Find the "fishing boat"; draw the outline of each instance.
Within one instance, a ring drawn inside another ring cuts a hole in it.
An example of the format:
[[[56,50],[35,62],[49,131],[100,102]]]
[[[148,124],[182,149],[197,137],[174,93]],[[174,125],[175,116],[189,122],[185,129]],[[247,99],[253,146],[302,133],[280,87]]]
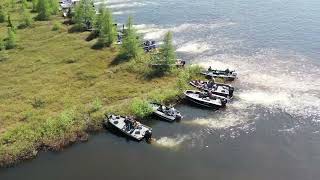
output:
[[[213,78],[220,78],[224,79],[228,81],[233,81],[237,77],[237,73],[234,71],[230,71],[229,69],[223,70],[215,70],[211,69],[211,67],[206,71],[204,71],[200,73],[206,76],[206,77]]]
[[[143,139],[144,137],[147,140],[151,139],[152,133],[152,128],[148,127],[149,126],[144,125],[137,121],[132,118],[115,115],[110,115],[104,120],[105,125],[109,124],[111,125],[122,132],[123,133],[132,138],[139,141]]]
[[[198,105],[204,106],[205,107],[219,109],[217,108],[225,107],[227,102],[227,99],[221,96],[213,94],[209,92],[204,92],[191,90],[187,90],[184,94],[187,100]]]
[[[214,94],[225,97],[226,98],[230,99],[233,97],[234,87],[231,86],[231,85],[219,83],[215,83],[214,81],[207,81],[195,80],[189,82],[190,84],[191,85],[199,89],[199,90],[208,91],[209,91]]]
[[[176,120],[178,120],[182,119],[182,116],[180,112],[173,107],[168,107],[160,104],[154,103],[150,103],[151,106],[153,110],[153,113],[159,117],[167,121],[172,122]]]
[[[149,52],[156,49],[157,48],[156,41],[152,40],[145,40],[147,41],[143,42],[144,51],[147,52]]]

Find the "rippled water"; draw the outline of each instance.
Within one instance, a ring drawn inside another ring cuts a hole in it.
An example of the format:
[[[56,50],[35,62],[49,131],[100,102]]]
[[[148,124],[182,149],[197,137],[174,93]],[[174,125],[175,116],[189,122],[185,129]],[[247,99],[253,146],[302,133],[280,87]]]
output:
[[[207,66],[236,69],[240,77],[233,84],[236,88],[234,101],[224,110],[213,112],[184,104],[178,107],[185,115],[185,119],[177,123],[169,123],[153,120],[149,125],[153,127],[156,140],[152,145],[130,141],[109,132],[95,136],[87,143],[75,146],[61,153],[44,153],[37,159],[10,169],[0,170],[0,179],[103,179],[107,178],[126,179],[130,178],[137,179],[172,179],[176,178],[193,179],[267,179],[314,180],[320,177],[320,102],[320,1],[316,0],[191,0],[109,0],[108,4],[118,22],[124,23],[128,15],[134,16],[136,27],[144,39],[161,40],[164,34],[169,30],[173,32],[178,55],[189,62]]]

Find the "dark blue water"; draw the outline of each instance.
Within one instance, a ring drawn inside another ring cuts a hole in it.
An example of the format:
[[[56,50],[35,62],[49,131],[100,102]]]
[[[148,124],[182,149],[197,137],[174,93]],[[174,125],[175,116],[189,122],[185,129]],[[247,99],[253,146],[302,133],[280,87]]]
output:
[[[144,39],[154,39],[160,41],[167,31],[172,31],[178,55],[190,63],[221,68],[229,67],[238,71],[240,77],[232,84],[236,87],[235,98],[225,110],[217,111],[203,110],[184,103],[177,108],[186,116],[180,123],[167,123],[155,119],[147,123],[153,128],[155,140],[152,144],[134,142],[108,131],[100,134],[91,136],[89,142],[73,146],[60,153],[42,153],[34,160],[23,163],[13,168],[0,170],[0,179],[33,179],[169,179],[220,179],[255,180],[259,179],[296,180],[317,180],[320,176],[320,83],[320,8],[320,1],[314,0],[192,0],[187,1],[175,0],[110,0],[109,4],[118,22],[123,23],[129,14],[134,17],[138,31]]]

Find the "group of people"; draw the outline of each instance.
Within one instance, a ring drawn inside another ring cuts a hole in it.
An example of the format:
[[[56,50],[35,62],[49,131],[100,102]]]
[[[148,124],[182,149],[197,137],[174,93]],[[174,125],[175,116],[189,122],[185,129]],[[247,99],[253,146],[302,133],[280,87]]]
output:
[[[169,108],[168,108],[164,106],[160,106],[159,108],[159,112],[160,111],[166,114],[171,115],[171,116],[175,114],[176,111],[174,107],[172,106]]]
[[[229,74],[233,72],[234,71],[230,71],[228,67],[225,71],[216,70],[211,68],[213,67],[209,66],[208,71],[210,72],[214,71],[219,72],[226,74]]]
[[[135,120],[134,119],[134,118],[126,116],[124,121],[128,130],[130,130],[136,128],[138,126],[138,122]]]
[[[208,82],[204,82],[200,80],[195,80],[194,83],[195,85],[202,88],[206,90],[216,89],[217,88],[217,84],[214,82],[214,78],[213,80],[211,80]]]

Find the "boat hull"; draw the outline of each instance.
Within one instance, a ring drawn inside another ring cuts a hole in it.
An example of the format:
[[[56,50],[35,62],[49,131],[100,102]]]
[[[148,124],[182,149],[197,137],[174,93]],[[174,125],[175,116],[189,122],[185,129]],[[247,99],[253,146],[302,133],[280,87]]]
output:
[[[197,99],[191,97],[187,95],[186,94],[186,99],[190,102],[203,107],[217,109],[225,107],[225,104],[220,105],[204,101],[201,101]]]

